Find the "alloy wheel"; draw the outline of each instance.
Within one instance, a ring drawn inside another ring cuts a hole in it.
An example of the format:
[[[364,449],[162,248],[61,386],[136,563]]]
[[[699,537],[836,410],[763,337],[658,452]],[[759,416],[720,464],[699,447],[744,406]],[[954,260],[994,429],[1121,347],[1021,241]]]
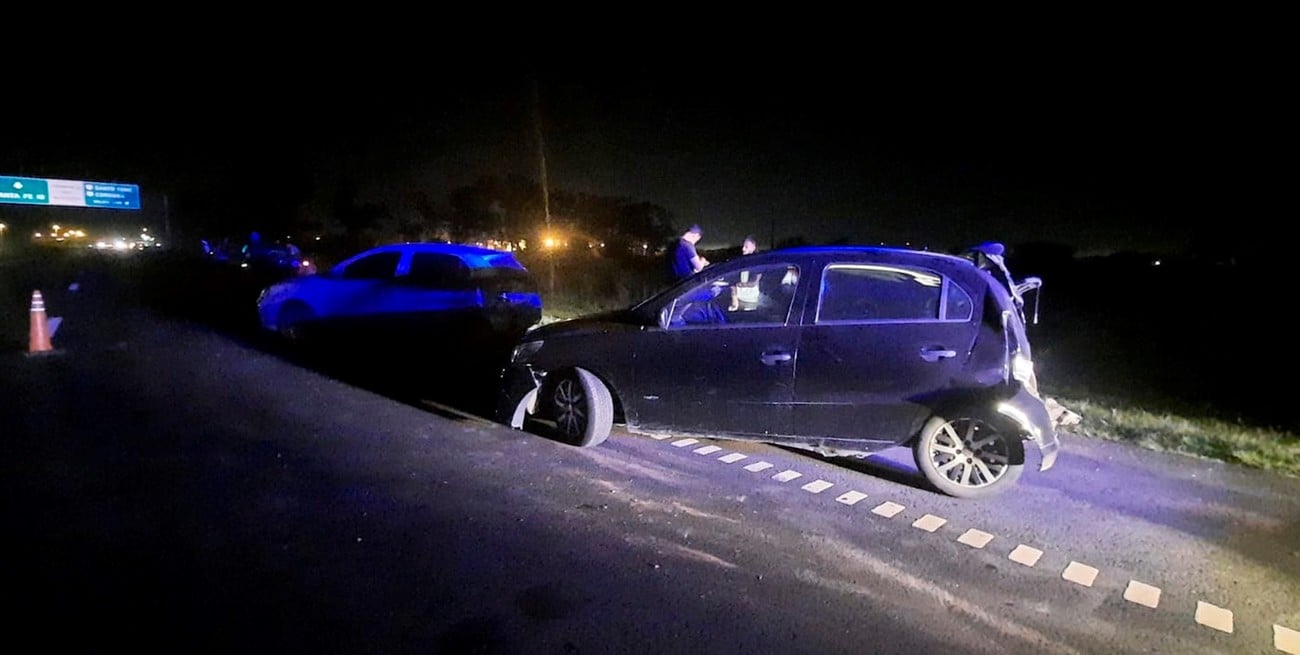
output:
[[[557,426],[563,434],[572,437],[580,435],[585,431],[588,419],[587,412],[587,398],[577,378],[567,377],[558,382],[555,389],[554,396],[555,418]]]
[[[994,427],[974,419],[956,419],[947,422],[935,432],[928,449],[928,456],[936,471],[949,481],[962,487],[979,488],[994,484],[1005,475],[1011,462],[1009,447],[1004,435]]]

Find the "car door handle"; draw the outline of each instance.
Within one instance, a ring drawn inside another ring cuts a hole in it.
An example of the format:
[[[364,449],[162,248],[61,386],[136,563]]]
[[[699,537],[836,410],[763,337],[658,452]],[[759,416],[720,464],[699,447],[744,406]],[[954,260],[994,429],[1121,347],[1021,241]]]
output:
[[[939,348],[922,348],[920,353],[922,359],[928,362],[936,362],[941,359],[952,358],[957,355],[957,351]]]
[[[767,365],[774,365],[778,363],[788,361],[792,359],[792,357],[789,353],[783,352],[767,352],[762,354],[761,359],[762,362]]]

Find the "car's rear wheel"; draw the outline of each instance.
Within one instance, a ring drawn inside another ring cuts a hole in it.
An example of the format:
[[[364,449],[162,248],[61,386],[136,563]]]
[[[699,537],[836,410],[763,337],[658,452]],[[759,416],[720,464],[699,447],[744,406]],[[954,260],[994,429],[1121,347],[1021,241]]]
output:
[[[594,446],[603,442],[609,436],[613,420],[613,401],[607,386],[593,374],[583,369],[574,369],[560,375],[551,388],[551,410],[558,433],[570,443],[583,447]]]
[[[958,414],[953,418],[934,416],[926,422],[913,446],[913,453],[918,468],[930,484],[945,494],[960,498],[978,498],[998,493],[1014,484],[1021,474],[1024,466],[1023,445],[1019,435],[994,423],[975,417]]]

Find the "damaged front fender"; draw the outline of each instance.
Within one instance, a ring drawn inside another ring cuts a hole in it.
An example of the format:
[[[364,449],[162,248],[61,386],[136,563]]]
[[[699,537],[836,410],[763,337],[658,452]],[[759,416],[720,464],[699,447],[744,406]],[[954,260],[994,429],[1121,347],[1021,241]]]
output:
[[[537,400],[540,389],[540,379],[528,365],[507,367],[502,375],[502,382],[495,413],[497,421],[516,429],[522,429],[527,417],[537,412]]]

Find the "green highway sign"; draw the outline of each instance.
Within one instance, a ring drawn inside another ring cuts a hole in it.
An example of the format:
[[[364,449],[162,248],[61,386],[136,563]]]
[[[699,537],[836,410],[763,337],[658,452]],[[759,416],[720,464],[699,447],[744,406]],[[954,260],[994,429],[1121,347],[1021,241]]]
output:
[[[112,182],[93,182],[69,180],[0,176],[0,203],[67,206],[132,210],[140,210],[140,193],[138,185]]]

